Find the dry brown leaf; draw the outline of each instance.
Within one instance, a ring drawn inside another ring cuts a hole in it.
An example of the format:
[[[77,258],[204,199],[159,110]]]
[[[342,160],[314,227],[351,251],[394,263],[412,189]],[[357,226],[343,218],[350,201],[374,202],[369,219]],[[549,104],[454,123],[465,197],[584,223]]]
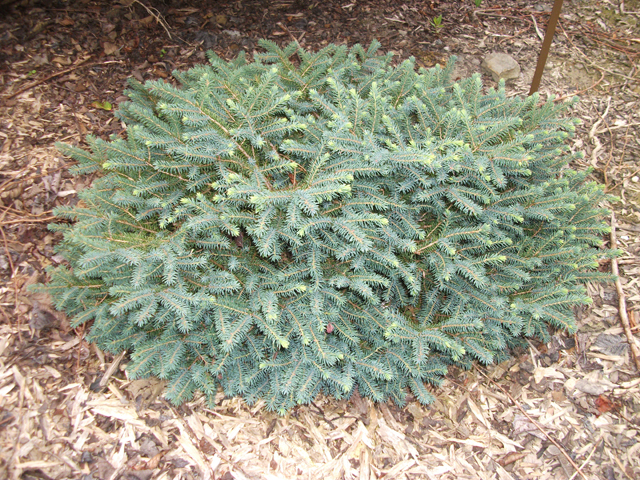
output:
[[[110,42],[104,42],[103,44],[103,48],[105,55],[112,55],[118,51],[120,47]]]

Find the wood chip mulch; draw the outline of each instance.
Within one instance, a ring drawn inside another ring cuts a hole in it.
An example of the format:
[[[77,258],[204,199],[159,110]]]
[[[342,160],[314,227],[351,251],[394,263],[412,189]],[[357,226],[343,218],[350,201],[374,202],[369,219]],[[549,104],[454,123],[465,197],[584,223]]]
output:
[[[54,206],[77,202],[76,193],[90,184],[91,178],[72,178],[67,172],[69,163],[54,147],[58,140],[81,145],[87,133],[105,138],[123,133],[123,126],[112,116],[130,76],[142,80],[168,77],[174,68],[185,69],[204,61],[207,48],[229,59],[242,49],[252,53],[260,37],[284,43],[294,40],[313,50],[331,43],[368,44],[374,37],[401,59],[413,56],[425,68],[457,55],[456,77],[479,71],[482,58],[490,52],[510,53],[521,64],[521,77],[507,88],[510,95],[527,95],[552,2],[445,0],[286,1],[194,2],[135,0],[0,0],[0,479],[153,479],[548,479],[640,479],[640,379],[629,342],[638,345],[640,301],[640,124],[638,58],[640,51],[640,2],[628,0],[566,2],[542,83],[541,95],[582,97],[573,114],[584,121],[571,147],[587,154],[575,168],[586,169],[620,200],[608,206],[615,212],[615,243],[624,253],[618,260],[620,285],[589,285],[593,305],[575,310],[580,332],[572,337],[558,331],[546,345],[533,340],[506,363],[464,371],[452,369],[432,405],[425,408],[409,397],[406,407],[373,403],[356,395],[348,402],[323,397],[282,417],[220,395],[212,409],[200,398],[176,408],[161,398],[162,382],[126,378],[126,359],[104,354],[84,340],[85,328],[71,329],[63,315],[52,310],[48,297],[28,292],[28,286],[46,278],[44,268],[62,261],[53,251],[59,235],[46,230]],[[627,326],[623,328],[619,309],[625,304]],[[602,263],[602,271],[611,271],[612,263]],[[496,84],[485,74],[487,88]]]

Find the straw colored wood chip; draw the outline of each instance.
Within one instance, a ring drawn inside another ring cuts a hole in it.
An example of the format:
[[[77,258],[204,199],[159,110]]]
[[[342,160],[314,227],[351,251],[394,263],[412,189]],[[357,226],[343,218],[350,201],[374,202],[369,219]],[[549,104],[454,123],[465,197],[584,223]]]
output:
[[[284,418],[264,411],[261,403],[250,408],[240,400],[218,396],[215,408],[208,408],[202,397],[176,408],[157,396],[163,384],[156,380],[128,380],[120,369],[113,375],[105,392],[91,392],[91,384],[99,384],[100,373],[109,368],[109,356],[92,355],[72,377],[67,368],[74,363],[84,341],[44,341],[33,338],[23,326],[23,344],[18,341],[16,328],[5,325],[0,328],[0,463],[7,478],[153,479],[157,478],[250,479],[455,479],[576,478],[598,479],[603,461],[634,479],[640,450],[637,414],[640,379],[614,382],[603,377],[629,364],[625,356],[591,357],[604,368],[587,372],[575,368],[581,357],[596,351],[560,350],[560,360],[552,366],[534,366],[541,356],[528,353],[487,370],[495,386],[478,371],[454,372],[442,388],[435,390],[436,402],[425,408],[412,399],[403,409],[391,404],[373,404],[357,395],[349,402],[320,397],[315,404],[295,409]],[[560,448],[581,468],[578,476]],[[606,391],[599,396],[582,391],[598,387]]]

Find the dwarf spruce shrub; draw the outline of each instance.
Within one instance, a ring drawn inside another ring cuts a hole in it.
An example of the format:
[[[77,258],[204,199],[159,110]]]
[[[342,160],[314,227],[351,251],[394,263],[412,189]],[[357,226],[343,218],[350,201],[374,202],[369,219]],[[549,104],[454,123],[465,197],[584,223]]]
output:
[[[402,405],[409,390],[424,404],[433,399],[426,385],[438,383],[449,365],[494,362],[524,336],[546,337],[549,326],[574,331],[573,305],[589,302],[583,283],[604,278],[596,269],[605,212],[596,207],[605,196],[602,189],[566,166],[573,157],[564,141],[574,131],[575,121],[560,116],[567,106],[540,102],[539,97],[507,98],[503,87],[484,95],[479,75],[455,84],[450,80],[451,66],[416,71],[413,59],[393,67],[390,55],[378,55],[375,42],[370,48],[330,46],[317,53],[307,52],[294,43],[283,49],[267,41],[251,63],[242,55],[229,63],[210,53],[210,64],[174,73],[175,82],[130,83],[129,99],[116,114],[127,125],[126,138],[90,139],[91,152],[63,144],[61,150],[79,162],[74,173],[101,172],[92,187],[80,193],[77,206],[56,209],[57,217],[74,221],[53,226],[65,234],[60,249],[69,264],[52,269],[48,291],[76,325],[91,321],[90,340],[110,352],[130,351],[129,377],[155,376],[168,380],[166,397],[178,404],[200,390],[212,400],[220,386],[228,396],[241,396],[251,403],[264,398],[267,408],[283,412],[297,404],[311,402],[320,391],[341,399],[357,391],[379,402],[391,398]]]

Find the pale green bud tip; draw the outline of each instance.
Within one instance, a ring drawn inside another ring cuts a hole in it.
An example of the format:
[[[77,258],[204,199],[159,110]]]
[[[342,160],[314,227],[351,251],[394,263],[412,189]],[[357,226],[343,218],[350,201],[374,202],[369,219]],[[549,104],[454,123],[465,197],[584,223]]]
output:
[[[302,291],[303,292],[307,290],[307,286],[302,284],[298,286],[298,290]]]
[[[290,343],[289,341],[285,339],[280,342],[281,346],[286,349],[289,347]]]

